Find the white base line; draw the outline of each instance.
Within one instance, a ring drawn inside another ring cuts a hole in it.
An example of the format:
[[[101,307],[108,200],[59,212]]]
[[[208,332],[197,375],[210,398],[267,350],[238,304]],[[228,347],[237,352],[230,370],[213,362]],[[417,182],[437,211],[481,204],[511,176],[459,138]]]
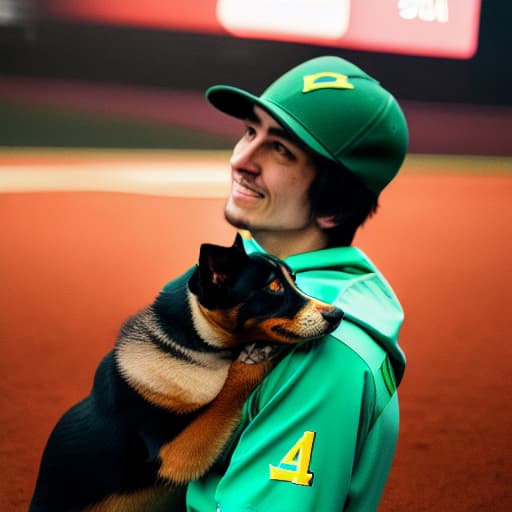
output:
[[[182,197],[226,197],[229,191],[229,155],[221,161],[217,158],[207,159],[203,158],[181,157],[155,161],[151,158],[143,159],[139,155],[132,159],[125,158],[119,159],[86,159],[67,162],[57,158],[55,164],[50,163],[26,165],[19,163],[12,165],[0,164],[0,192],[86,191],[124,192],[142,194]]]
[[[87,191],[121,192],[176,197],[226,198],[229,192],[230,180],[229,152],[225,151],[93,150],[47,150],[23,148],[0,149],[0,193],[18,192]],[[512,171],[512,158],[498,157],[477,157],[426,155],[408,155],[402,173],[409,171],[420,173],[446,173],[504,174],[510,175]]]

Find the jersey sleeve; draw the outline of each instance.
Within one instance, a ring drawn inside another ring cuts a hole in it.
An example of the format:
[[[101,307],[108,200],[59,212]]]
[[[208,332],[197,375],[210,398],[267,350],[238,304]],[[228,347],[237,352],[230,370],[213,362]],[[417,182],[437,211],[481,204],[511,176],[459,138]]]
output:
[[[298,347],[277,366],[247,403],[242,424],[242,431],[223,475],[210,474],[201,481],[189,485],[188,510],[194,512],[212,511],[213,499],[218,511],[231,512],[341,511],[346,505],[351,492],[351,482],[356,461],[362,453],[375,403],[373,382],[365,362],[353,351],[332,335],[319,341],[306,343]]]
[[[398,396],[395,392],[379,416],[369,432],[364,444],[352,477],[349,495],[343,512],[368,512],[377,510],[378,506],[389,472],[395,451],[398,434]]]

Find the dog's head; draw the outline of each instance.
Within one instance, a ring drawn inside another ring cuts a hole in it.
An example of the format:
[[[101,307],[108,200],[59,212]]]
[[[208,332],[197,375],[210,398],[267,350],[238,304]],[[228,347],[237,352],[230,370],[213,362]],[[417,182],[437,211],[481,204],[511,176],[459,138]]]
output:
[[[201,336],[225,347],[237,347],[252,342],[294,344],[302,340],[316,338],[332,332],[339,324],[344,313],[338,308],[307,296],[296,287],[293,274],[284,262],[272,256],[261,254],[247,255],[239,243],[229,248],[208,244],[202,244],[200,251],[200,256],[197,270],[189,281],[189,289],[191,293],[191,301],[195,303],[194,323]]]

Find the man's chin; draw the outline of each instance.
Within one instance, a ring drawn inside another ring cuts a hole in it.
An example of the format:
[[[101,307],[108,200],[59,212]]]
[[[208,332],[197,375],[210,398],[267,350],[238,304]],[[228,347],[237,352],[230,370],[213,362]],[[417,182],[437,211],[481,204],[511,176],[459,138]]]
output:
[[[232,226],[237,229],[250,230],[250,226],[248,222],[244,220],[225,209],[224,212],[224,216],[226,221]]]

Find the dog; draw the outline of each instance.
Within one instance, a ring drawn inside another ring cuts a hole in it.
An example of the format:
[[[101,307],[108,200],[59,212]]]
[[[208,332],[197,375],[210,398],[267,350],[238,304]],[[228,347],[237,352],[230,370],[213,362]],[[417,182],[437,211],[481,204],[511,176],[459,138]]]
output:
[[[262,254],[246,255],[239,237],[232,247],[201,244],[198,264],[165,287],[154,302],[124,323],[112,351],[105,356],[96,371],[91,394],[66,412],[51,433],[43,454],[30,512],[112,511],[149,510],[148,503],[184,484],[205,474],[220,455],[236,429],[244,402],[283,354],[283,347],[325,335],[334,330],[342,320],[343,313],[340,309],[307,296],[295,286],[293,274],[283,261],[271,256]]]

